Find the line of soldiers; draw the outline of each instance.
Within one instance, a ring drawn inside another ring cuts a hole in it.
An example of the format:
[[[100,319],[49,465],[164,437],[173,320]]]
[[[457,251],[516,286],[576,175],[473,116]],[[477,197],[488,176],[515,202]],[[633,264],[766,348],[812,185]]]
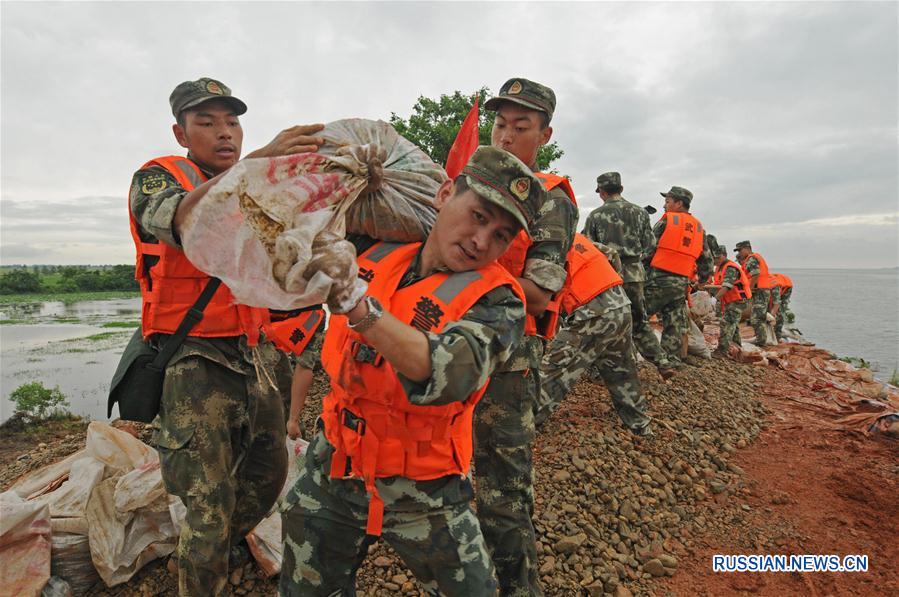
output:
[[[714,273],[702,224],[688,212],[693,194],[677,185],[665,193],[665,215],[650,229],[647,211],[623,200],[620,175],[611,171],[598,177],[597,191],[604,200],[578,235],[576,198],[567,178],[536,171],[537,151],[551,139],[556,100],[551,88],[523,78],[512,78],[484,106],[495,114],[491,146],[479,147],[457,179],[445,181],[434,197],[438,219],[424,243],[387,243],[364,237],[351,239],[369,284],[366,296],[346,312],[329,296],[330,322],[325,332],[322,310],[280,314],[235,303],[225,285],[214,294],[202,318],[168,364],[154,437],[166,489],[183,500],[187,513],[171,568],[177,570],[181,595],[218,595],[224,591],[228,570],[247,556],[242,539],[271,509],[286,477],[285,435],[306,434],[298,422],[319,356],[331,382],[300,476],[281,505],[285,553],[278,591],[283,595],[355,595],[355,575],[373,542],[382,537],[393,547],[431,595],[541,595],[535,537],[532,448],[537,422],[545,420],[580,376],[593,367],[607,385],[620,420],[639,438],[653,435],[637,373],[637,350],[667,379],[683,366],[681,350],[688,321],[685,302],[693,276],[705,280]],[[180,235],[193,207],[241,155],[243,103],[220,81],[204,78],[179,84],[170,97],[175,138],[188,154],[151,159],[134,176],[128,200],[143,302],[142,331],[148,341],[165,343],[209,281],[181,252]],[[323,144],[320,124],[291,127],[245,157],[268,157],[313,151]],[[663,328],[661,343],[649,327],[649,316],[657,313]],[[278,387],[292,386],[286,421]],[[721,290],[734,287],[733,273],[724,269]],[[285,367],[284,352],[298,360],[293,371]]]

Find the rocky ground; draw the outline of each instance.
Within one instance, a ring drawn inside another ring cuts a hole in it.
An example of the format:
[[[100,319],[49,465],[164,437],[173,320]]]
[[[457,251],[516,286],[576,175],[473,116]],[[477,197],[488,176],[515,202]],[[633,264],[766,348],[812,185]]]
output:
[[[713,595],[754,593],[766,595],[897,594],[899,588],[895,563],[899,557],[899,525],[894,514],[899,510],[899,446],[895,440],[847,433],[785,399],[794,380],[776,370],[722,360],[698,361],[666,384],[648,367],[640,373],[657,425],[654,439],[635,439],[619,425],[604,387],[583,379],[556,414],[541,428],[535,448],[536,512],[542,580],[546,595]],[[805,553],[868,554],[871,570],[864,574],[712,574],[712,553]],[[389,548],[380,542],[374,546],[359,575],[358,588],[361,595],[420,595],[414,579]],[[84,436],[70,433],[48,447],[31,450],[25,459],[0,451],[0,483],[4,488],[18,475],[82,446]],[[95,587],[91,595],[175,595],[175,584],[161,561],[147,566],[128,584],[110,589]],[[258,569],[250,563],[232,574],[231,592],[237,595],[275,595],[276,582],[260,578]],[[306,415],[309,429],[326,384],[319,376]]]

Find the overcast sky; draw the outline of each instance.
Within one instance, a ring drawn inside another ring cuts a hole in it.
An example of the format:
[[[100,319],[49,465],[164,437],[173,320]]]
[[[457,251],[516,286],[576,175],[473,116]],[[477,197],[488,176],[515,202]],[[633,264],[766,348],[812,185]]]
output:
[[[388,118],[392,111],[406,117],[418,96],[499,87],[508,78],[519,75],[554,87],[558,100],[553,137],[566,152],[553,166],[571,177],[584,216],[600,202],[594,192],[597,173],[620,170],[627,198],[642,205],[662,203],[658,192],[678,184],[694,191],[693,212],[727,246],[748,238],[774,269],[797,267],[893,267],[899,263],[899,195],[897,191],[897,3],[144,3],[1,3],[2,52],[2,194],[2,263],[132,263],[134,251],[128,231],[126,197],[132,174],[147,159],[180,151],[172,136],[168,96],[177,83],[205,75],[221,79],[246,103],[244,154],[261,145],[288,125],[353,117]]]

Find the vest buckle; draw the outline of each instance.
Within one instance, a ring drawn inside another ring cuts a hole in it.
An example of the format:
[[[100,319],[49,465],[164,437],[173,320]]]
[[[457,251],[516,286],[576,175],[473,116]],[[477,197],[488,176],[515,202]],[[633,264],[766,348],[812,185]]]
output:
[[[351,353],[355,361],[370,364],[376,367],[379,367],[383,361],[383,356],[372,347],[357,341],[353,341]]]
[[[366,427],[365,420],[351,412],[346,408],[341,409],[341,419],[344,426],[352,430],[361,436],[364,436]]]

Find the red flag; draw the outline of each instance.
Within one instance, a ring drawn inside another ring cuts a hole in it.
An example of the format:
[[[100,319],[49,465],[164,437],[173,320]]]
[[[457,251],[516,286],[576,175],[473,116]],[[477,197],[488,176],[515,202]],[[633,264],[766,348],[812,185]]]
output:
[[[462,170],[479,145],[479,133],[478,120],[479,114],[478,99],[476,95],[474,104],[465,118],[448,154],[445,169],[450,179],[456,178]]]

